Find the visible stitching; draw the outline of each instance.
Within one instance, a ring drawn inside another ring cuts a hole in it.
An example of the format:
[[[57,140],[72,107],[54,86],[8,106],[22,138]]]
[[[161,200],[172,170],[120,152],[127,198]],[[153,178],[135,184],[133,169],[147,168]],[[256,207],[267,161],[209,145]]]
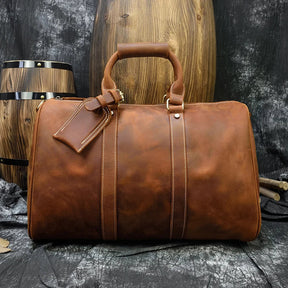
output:
[[[174,183],[175,179],[174,178],[175,173],[174,170],[174,150],[173,131],[173,126],[171,118],[172,118],[172,114],[170,114],[170,119],[169,124],[170,122],[171,141],[171,160],[172,172],[172,176],[171,187],[172,185],[171,194],[171,208],[170,227],[170,240],[171,240],[173,235],[174,217],[174,192],[175,194],[174,188],[175,190]]]
[[[105,203],[105,173],[105,139],[106,135],[105,131],[106,131],[104,128],[103,132],[102,153],[102,176],[101,195],[101,199],[102,229],[102,234],[103,240],[106,240],[105,221],[105,217],[104,213],[105,213],[104,209]],[[115,154],[114,161],[115,166],[114,169],[114,175],[113,179],[114,181],[114,185],[113,190],[114,188],[113,202],[114,200],[113,207],[113,218],[114,222],[112,228],[113,226],[114,238],[116,241],[117,237],[117,226],[116,201],[116,184],[117,170],[116,166],[117,164],[116,160],[117,150],[116,151],[117,141],[117,113],[115,113],[115,118],[116,116],[115,123],[115,128],[114,133],[115,131],[114,137],[115,135],[114,144],[115,142],[114,150],[112,154],[112,155]],[[110,238],[109,234],[108,237]]]
[[[257,185],[258,181],[257,176],[258,176],[256,172],[256,165],[254,161],[251,139],[252,137],[251,132],[252,128],[249,111],[248,107],[245,105],[248,116],[248,129],[249,139],[249,143],[251,154],[251,158],[254,175],[256,179],[255,184],[256,182],[256,191],[259,191],[259,186]],[[256,238],[260,231],[261,225],[261,215],[259,215],[260,208],[259,201],[259,195],[257,192],[256,196],[257,214],[258,217],[257,230],[256,234],[254,238]]]
[[[99,125],[95,128],[94,129],[87,137],[82,140],[81,144],[84,144],[76,151],[80,153],[93,139],[94,135],[98,133],[102,128],[106,126],[106,124],[110,121],[111,117],[109,117],[109,111],[108,113],[105,109],[106,117],[104,115],[103,119]],[[88,144],[87,142],[88,140]]]
[[[102,141],[102,168],[101,175],[102,173],[101,190],[101,213],[102,233],[102,237],[104,241],[105,239],[105,233],[104,216],[104,209],[103,205],[104,197],[104,163],[104,156],[105,148],[104,150],[105,144],[105,129],[103,130]]]
[[[72,115],[67,120],[59,129],[54,135],[58,134],[58,133],[63,131],[67,126],[77,115],[81,109],[84,105],[84,101],[80,103]]]
[[[38,147],[37,143],[38,137],[37,138],[38,134],[39,127],[40,115],[41,111],[44,105],[41,105],[41,106],[37,113],[36,125],[36,129],[34,129],[33,140],[32,144],[33,143],[34,144],[31,151],[33,151],[33,158],[30,164],[31,164],[31,170],[29,178],[31,183],[28,184],[30,184],[28,188],[29,188],[29,199],[28,197],[29,205],[29,211],[28,215],[30,216],[28,226],[29,224],[29,229],[28,231],[31,238],[33,238],[32,233],[32,200],[32,194],[34,190],[34,176],[33,178],[35,167],[35,162],[36,156],[35,158],[37,147]]]
[[[114,239],[117,240],[117,141],[118,123],[118,114],[116,110],[115,111],[115,135],[114,144],[115,154],[114,161],[115,159],[114,174]]]
[[[117,121],[117,134],[116,145],[117,156],[116,161],[117,165],[116,170],[117,171],[116,176],[116,205],[118,205],[117,200],[117,191],[119,180],[119,173],[118,175],[119,167],[119,156],[118,158],[119,152],[119,140],[118,142],[119,136],[119,123],[118,118]],[[117,237],[118,239],[118,215],[117,206],[116,208],[116,219]],[[119,108],[118,106],[117,113],[117,118],[119,117],[120,118],[121,113]]]
[[[92,132],[85,137],[81,142],[81,144],[85,144],[85,142],[87,142],[87,139],[88,141],[91,136],[92,138],[92,133],[94,136],[93,132],[94,134],[96,129],[97,130],[99,130],[99,127],[103,126],[103,124],[107,121],[108,115],[107,111],[103,109],[104,113],[104,114],[98,125],[93,129],[95,130],[92,130]]]
[[[183,229],[182,232],[181,239],[183,239],[185,231],[186,226],[187,210],[187,160],[186,143],[186,137],[185,128],[184,113],[182,113],[182,118],[183,132],[184,150],[184,165],[185,173],[184,171],[185,182],[185,186],[184,191],[185,195],[184,210]]]

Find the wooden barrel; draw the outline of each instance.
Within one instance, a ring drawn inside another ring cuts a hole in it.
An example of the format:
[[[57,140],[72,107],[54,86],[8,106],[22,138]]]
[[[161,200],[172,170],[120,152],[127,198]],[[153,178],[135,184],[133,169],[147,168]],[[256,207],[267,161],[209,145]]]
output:
[[[36,117],[36,109],[40,103],[46,99],[58,97],[71,96],[76,96],[73,74],[71,65],[66,63],[49,61],[41,61],[19,60],[17,61],[8,61],[4,62],[1,74],[0,97],[0,177],[9,182],[16,183],[25,190],[27,186],[27,169],[32,140],[34,122]]]
[[[99,2],[96,14],[90,54],[90,95],[94,96],[101,93],[101,82],[105,65],[109,58],[117,48],[117,43],[150,42],[167,42],[182,64],[186,91],[185,102],[196,102],[213,101],[216,72],[216,41],[213,5],[212,0],[147,0],[143,1],[127,0],[107,0]],[[112,76],[118,86],[125,94],[125,102],[132,103],[161,103],[165,93],[173,79],[173,70],[170,63],[162,59],[128,59],[119,61],[113,71]]]

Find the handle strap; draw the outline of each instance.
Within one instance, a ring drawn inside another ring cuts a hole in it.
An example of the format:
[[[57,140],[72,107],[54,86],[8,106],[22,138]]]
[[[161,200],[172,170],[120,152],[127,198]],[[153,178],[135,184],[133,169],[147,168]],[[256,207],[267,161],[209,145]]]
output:
[[[175,55],[170,50],[168,44],[137,43],[135,44],[119,44],[117,52],[115,52],[107,63],[104,73],[104,77],[102,81],[102,94],[94,98],[89,98],[82,102],[53,136],[56,139],[66,144],[79,153],[95,139],[110,122],[113,111],[110,110],[112,104],[116,104],[123,100],[122,93],[116,88],[116,84],[111,77],[111,72],[115,63],[120,59],[135,57],[160,57],[168,59],[173,65],[175,81],[171,85],[166,95],[167,99],[167,108],[170,113],[176,113],[183,112],[184,108],[184,95],[185,91],[183,83],[183,72],[179,61]],[[98,112],[100,108],[102,109],[101,117]],[[81,125],[81,130],[80,127],[79,122]]]
[[[112,56],[109,60],[105,68],[104,72],[104,76],[102,82],[102,94],[106,94],[108,90],[117,89],[115,83],[111,77],[111,72],[113,67],[117,61],[122,59],[136,57],[159,57],[167,59],[171,62],[174,70],[174,81],[170,87],[167,93],[167,98],[169,98],[169,106],[177,105],[177,110],[181,105],[181,111],[184,100],[184,95],[185,91],[183,81],[183,74],[181,65],[175,54],[171,52],[167,43],[134,43],[132,44],[118,44],[117,50]],[[169,111],[176,111],[171,106]]]
[[[159,57],[168,59],[170,50],[168,44],[166,43],[127,43],[121,43],[117,45],[117,51],[119,59],[131,58],[140,57]]]
[[[95,111],[100,108],[103,108],[109,105],[113,104],[117,104],[123,100],[123,97],[121,92],[118,89],[114,90],[116,89],[112,90],[108,90],[104,95],[98,95],[98,96],[94,98],[95,97],[88,98],[85,102],[85,106],[86,110],[91,111]]]

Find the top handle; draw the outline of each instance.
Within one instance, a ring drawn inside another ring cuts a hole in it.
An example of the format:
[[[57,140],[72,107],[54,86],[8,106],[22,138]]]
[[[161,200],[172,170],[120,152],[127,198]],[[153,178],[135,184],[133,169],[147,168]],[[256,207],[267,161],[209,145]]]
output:
[[[168,103],[167,107],[170,112],[176,112],[180,110],[182,111],[184,106],[184,95],[185,91],[183,81],[183,74],[181,65],[175,54],[172,53],[167,43],[131,43],[127,44],[118,44],[116,52],[112,55],[107,64],[104,71],[104,77],[102,81],[102,93],[106,94],[108,90],[117,89],[115,83],[111,77],[111,72],[113,67],[118,60],[127,58],[142,57],[158,57],[165,58],[169,60],[173,66],[174,72],[174,81],[170,87],[167,93]]]
[[[169,51],[170,51],[169,46],[167,43],[139,43],[123,44],[123,43],[117,45],[117,51],[119,59],[129,58],[136,57],[159,57],[168,59]]]

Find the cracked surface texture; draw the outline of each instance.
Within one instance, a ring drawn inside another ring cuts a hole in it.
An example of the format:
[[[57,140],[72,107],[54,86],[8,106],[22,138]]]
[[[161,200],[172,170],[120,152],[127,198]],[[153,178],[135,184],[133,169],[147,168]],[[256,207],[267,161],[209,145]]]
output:
[[[287,126],[288,116],[288,52],[288,0],[271,1],[267,0],[257,0],[249,1],[237,0],[233,1],[225,0],[214,0],[217,43],[217,74],[215,96],[215,101],[226,100],[236,100],[247,104],[250,110],[256,143],[257,153],[260,173],[264,175],[275,171],[282,172],[287,171],[288,161],[288,130]]]

